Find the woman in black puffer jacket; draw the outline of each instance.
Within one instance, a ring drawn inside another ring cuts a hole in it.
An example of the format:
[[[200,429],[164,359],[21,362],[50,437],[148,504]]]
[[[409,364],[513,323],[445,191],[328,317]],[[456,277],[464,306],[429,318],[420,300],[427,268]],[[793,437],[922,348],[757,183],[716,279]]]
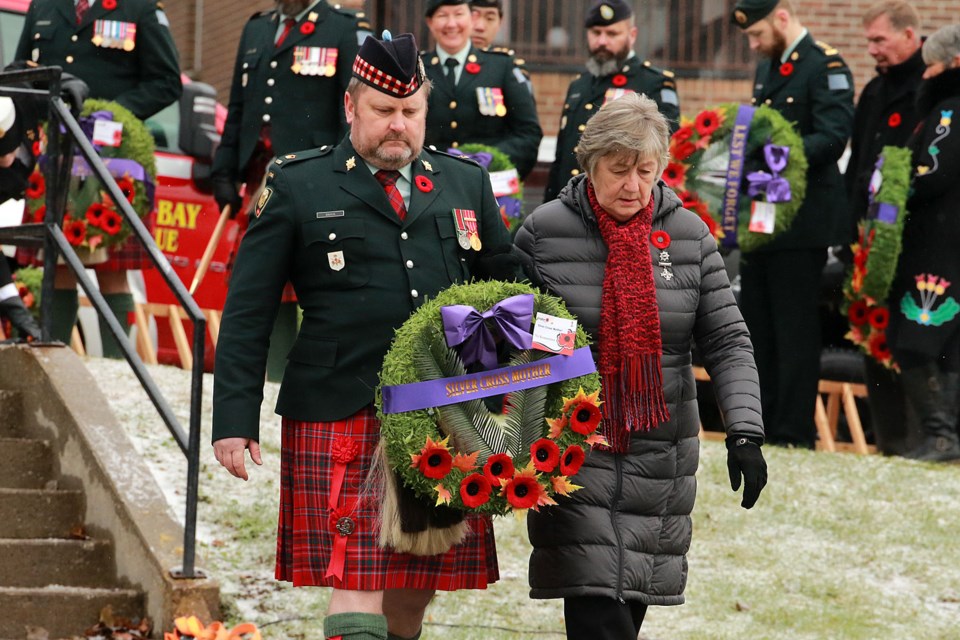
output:
[[[562,298],[597,343],[594,347],[603,384],[603,433],[611,447],[591,453],[573,481],[584,487],[556,507],[529,514],[528,528],[533,548],[529,570],[532,598],[564,598],[567,638],[636,638],[648,605],[677,605],[683,602],[699,452],[699,422],[690,353],[694,340],[713,381],[726,422],[730,476],[735,491],[744,478],[743,507],[752,507],[766,481],[758,379],[748,332],[736,305],[716,243],[697,215],[682,208],[679,198],[658,180],[667,160],[668,125],[653,101],[634,93],[605,105],[588,123],[578,147],[578,158],[586,173],[572,178],[557,200],[542,205],[527,218],[515,239],[533,283]]]

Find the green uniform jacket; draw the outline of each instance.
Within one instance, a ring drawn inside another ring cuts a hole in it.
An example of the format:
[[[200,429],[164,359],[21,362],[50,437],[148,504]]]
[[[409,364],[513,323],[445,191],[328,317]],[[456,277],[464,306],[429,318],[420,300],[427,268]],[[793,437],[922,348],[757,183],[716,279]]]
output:
[[[445,71],[434,50],[421,54],[427,75],[433,83],[427,118],[426,143],[442,150],[468,143],[484,144],[495,147],[508,155],[522,178],[529,174],[536,162],[542,131],[539,123],[534,99],[528,87],[523,70],[509,53],[493,49],[484,51],[471,46],[467,63],[455,88],[451,87],[445,75]],[[481,111],[495,110],[494,99],[485,89],[498,89],[502,96],[501,115],[483,115]]]
[[[288,357],[276,411],[287,418],[308,421],[331,421],[345,418],[373,401],[380,368],[395,331],[426,298],[453,284],[469,280],[477,252],[459,247],[453,213],[454,208],[475,210],[483,250],[509,250],[510,242],[485,170],[474,163],[440,153],[422,152],[412,165],[415,180],[405,221],[400,223],[382,187],[346,139],[335,148],[326,147],[277,159],[269,168],[266,190],[241,244],[228,291],[217,348],[213,407],[213,440],[229,437],[257,438],[269,336],[285,283],[291,280],[304,313],[299,335]]]
[[[607,93],[622,90],[644,94],[656,102],[661,112],[667,119],[673,132],[679,127],[680,109],[674,74],[670,71],[658,69],[648,61],[641,62],[636,56],[631,56],[617,73],[598,78],[589,73],[583,73],[570,84],[565,100],[558,134],[555,160],[551,166],[544,194],[544,203],[555,199],[571,177],[579,174],[581,170],[576,158],[575,150],[587,122],[607,100]]]
[[[82,23],[77,25],[73,0],[33,0],[29,8],[15,56],[16,60],[32,61],[44,66],[59,66],[88,84],[91,97],[116,101],[141,119],[146,119],[177,100],[182,92],[178,56],[165,16],[155,0],[117,0],[113,9],[105,8],[103,0],[98,0],[87,12]],[[108,34],[130,32],[133,24],[135,28],[131,51],[121,47],[108,47],[110,38],[98,46],[93,42],[99,26]]]
[[[245,176],[263,125],[269,124],[273,152],[277,157],[292,151],[337,144],[347,130],[342,97],[352,74],[352,67],[357,51],[357,17],[333,9],[323,0],[315,4],[291,30],[279,48],[274,46],[279,18],[277,10],[255,14],[246,24],[241,35],[231,88],[227,120],[213,166],[213,173],[240,182]],[[298,57],[305,53],[318,64],[298,63]]]
[[[753,104],[765,104],[774,108],[793,124],[803,140],[804,150],[809,163],[806,197],[790,229],[762,247],[761,251],[825,247],[849,241],[849,218],[846,189],[837,164],[852,132],[854,87],[851,72],[837,51],[824,43],[816,43],[809,34],[800,41],[786,66],[765,59],[756,70]]]

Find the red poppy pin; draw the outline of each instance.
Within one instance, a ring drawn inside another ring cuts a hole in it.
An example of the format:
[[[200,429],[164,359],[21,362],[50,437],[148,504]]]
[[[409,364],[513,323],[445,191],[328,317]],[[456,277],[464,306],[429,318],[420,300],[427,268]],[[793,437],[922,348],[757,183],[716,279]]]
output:
[[[420,175],[415,177],[415,183],[418,189],[422,192],[427,193],[433,190],[433,183],[429,178],[425,176]]]
[[[311,35],[315,30],[315,25],[312,21],[308,21],[303,23],[300,27],[300,32],[305,35]]]
[[[782,76],[790,76],[794,70],[794,65],[790,62],[785,62],[780,66],[779,71]]]
[[[655,247],[662,250],[668,248],[671,242],[670,234],[662,230],[658,230],[651,234],[651,240]]]
[[[627,84],[627,77],[623,74],[616,74],[612,79],[612,84],[617,87],[622,87]]]
[[[113,10],[117,8],[117,0],[103,0],[102,5],[104,9],[109,10]]]
[[[473,74],[478,74],[481,70],[481,65],[475,62],[470,62],[465,65],[465,69],[468,73]]]
[[[895,128],[900,126],[902,122],[902,117],[898,112],[894,112],[889,116],[888,121],[888,127]]]

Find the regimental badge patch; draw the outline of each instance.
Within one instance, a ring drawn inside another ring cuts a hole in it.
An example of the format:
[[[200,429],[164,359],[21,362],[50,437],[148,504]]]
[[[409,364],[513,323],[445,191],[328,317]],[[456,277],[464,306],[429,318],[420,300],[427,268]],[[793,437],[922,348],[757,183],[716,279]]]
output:
[[[273,193],[273,188],[267,187],[262,192],[256,206],[255,211],[255,217],[259,218],[266,205]]]
[[[345,261],[343,251],[336,251],[327,253],[328,263],[331,269],[332,270],[337,272],[342,270],[345,266]]]

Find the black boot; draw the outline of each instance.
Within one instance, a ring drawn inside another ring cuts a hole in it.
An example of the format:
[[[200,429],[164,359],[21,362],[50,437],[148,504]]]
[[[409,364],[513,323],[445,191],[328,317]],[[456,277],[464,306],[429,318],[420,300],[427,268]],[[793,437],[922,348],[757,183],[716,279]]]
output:
[[[0,301],[0,314],[6,316],[17,330],[21,337],[28,341],[37,340],[41,340],[41,330],[31,313],[27,310],[19,296],[14,296]]]
[[[917,460],[942,462],[960,460],[960,441],[956,427],[958,415],[958,391],[960,391],[960,374],[953,372],[942,372],[933,362],[922,367],[902,370],[902,380],[905,393],[919,414],[925,440],[922,445],[904,456]]]

